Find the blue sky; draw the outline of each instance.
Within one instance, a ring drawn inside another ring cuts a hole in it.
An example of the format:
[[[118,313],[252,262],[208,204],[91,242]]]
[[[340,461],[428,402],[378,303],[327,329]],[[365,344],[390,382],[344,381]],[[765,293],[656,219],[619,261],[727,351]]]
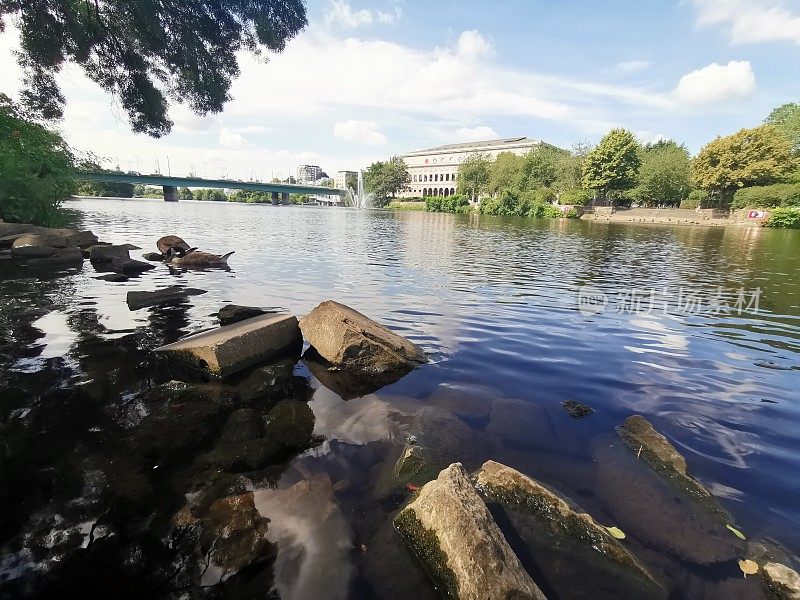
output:
[[[694,152],[713,137],[758,124],[778,104],[800,100],[800,0],[569,1],[508,1],[500,2],[388,0],[314,0],[308,3],[309,27],[266,64],[243,55],[241,76],[232,89],[234,99],[221,114],[200,118],[177,106],[172,112],[176,125],[172,134],[157,141],[131,133],[119,105],[74,69],[67,69],[61,78],[70,105],[61,128],[76,149],[90,150],[127,170],[153,171],[156,160],[164,173],[168,156],[172,174],[189,172],[245,178],[284,175],[300,163],[319,164],[328,171],[365,167],[370,161],[416,149],[447,143],[496,137],[529,136],[567,147],[580,140],[596,141],[612,126],[628,127],[644,141],[667,137],[685,143]],[[9,53],[17,41],[13,27],[0,37],[0,91],[16,92],[19,74]]]

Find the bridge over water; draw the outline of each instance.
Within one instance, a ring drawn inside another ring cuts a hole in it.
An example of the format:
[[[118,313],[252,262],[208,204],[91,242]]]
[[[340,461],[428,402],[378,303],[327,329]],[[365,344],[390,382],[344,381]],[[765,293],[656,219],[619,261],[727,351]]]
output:
[[[178,201],[178,187],[199,188],[232,189],[265,192],[271,193],[272,203],[277,204],[281,203],[288,204],[290,194],[344,195],[346,191],[322,186],[275,183],[268,183],[222,179],[208,179],[196,177],[175,177],[156,174],[144,175],[136,173],[105,172],[80,172],[77,177],[82,180],[115,183],[126,183],[159,186],[163,187],[165,201]]]

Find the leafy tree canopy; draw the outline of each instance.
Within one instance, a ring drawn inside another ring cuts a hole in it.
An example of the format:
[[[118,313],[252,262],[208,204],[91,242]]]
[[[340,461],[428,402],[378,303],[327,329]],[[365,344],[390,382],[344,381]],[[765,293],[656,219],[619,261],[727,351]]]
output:
[[[638,177],[638,186],[631,192],[634,199],[643,204],[653,206],[664,204],[671,205],[679,205],[688,195],[691,190],[690,175],[690,156],[688,151],[685,147],[670,140],[666,140],[647,145],[642,153],[642,161]]]
[[[133,130],[158,137],[169,132],[172,124],[168,116],[168,98],[187,103],[198,115],[220,112],[229,96],[232,79],[239,74],[237,51],[246,50],[258,54],[265,50],[282,51],[288,41],[307,24],[303,0],[183,0],[179,2],[163,2],[151,0],[47,0],[38,1],[0,0],[0,32],[5,15],[15,17],[21,34],[19,61],[25,72],[23,103],[29,115],[50,120],[62,117],[64,98],[54,77],[67,61],[79,65],[89,78],[117,97],[129,116]]]
[[[587,154],[583,166],[583,186],[588,189],[597,190],[603,198],[607,197],[610,191],[619,191],[629,189],[636,185],[638,171],[641,164],[640,149],[639,143],[631,132],[624,129],[618,128],[611,131],[603,138],[598,146]]]
[[[795,151],[800,151],[800,103],[788,103],[774,109],[764,122],[774,126],[789,139]]]
[[[459,165],[457,176],[457,185],[458,193],[465,195],[474,200],[482,193],[487,192],[491,177],[491,167],[492,163],[486,155],[477,153],[469,156]]]
[[[491,165],[488,186],[488,191],[494,194],[506,189],[521,189],[523,182],[524,175],[523,170],[523,157],[512,152],[500,152]]]
[[[794,168],[790,141],[772,125],[763,125],[752,129],[743,129],[732,135],[715,139],[704,147],[692,163],[692,174],[695,184],[700,188],[717,195],[724,201],[728,201],[736,190],[743,187],[777,183],[787,178]]]
[[[396,193],[400,192],[409,180],[409,176],[406,164],[402,158],[395,156],[386,161],[379,161],[371,164],[364,174],[364,184],[367,191],[374,193],[379,203],[384,203],[388,196],[394,197]]]

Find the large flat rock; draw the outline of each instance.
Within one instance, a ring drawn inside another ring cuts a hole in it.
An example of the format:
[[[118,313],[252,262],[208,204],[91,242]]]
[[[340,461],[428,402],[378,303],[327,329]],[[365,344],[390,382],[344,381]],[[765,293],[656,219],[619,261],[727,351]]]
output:
[[[302,338],[296,317],[290,314],[265,315],[245,320],[238,323],[187,337],[180,341],[157,348],[156,352],[165,353],[191,365],[207,370],[216,377],[225,377],[253,365],[270,359],[287,352],[300,349],[302,345]]]
[[[763,575],[768,587],[776,599],[780,600],[800,600],[800,575],[792,569],[784,565],[772,562],[763,565]]]
[[[355,310],[337,302],[329,300],[322,303],[300,320],[300,327],[306,340],[325,360],[347,371],[366,373],[382,373],[396,371],[409,371],[428,361],[424,352],[411,342],[400,336]]]
[[[404,540],[424,566],[443,596],[450,598],[482,600],[530,599],[544,600],[545,596],[524,569],[498,527],[483,501],[473,487],[461,464],[456,463],[441,471],[437,479],[424,485],[416,498],[395,517],[395,525]]]
[[[130,310],[138,310],[150,306],[159,306],[170,305],[182,302],[190,296],[205,294],[205,290],[194,288],[188,288],[180,286],[169,286],[169,287],[153,291],[131,291],[127,293],[127,303]]]

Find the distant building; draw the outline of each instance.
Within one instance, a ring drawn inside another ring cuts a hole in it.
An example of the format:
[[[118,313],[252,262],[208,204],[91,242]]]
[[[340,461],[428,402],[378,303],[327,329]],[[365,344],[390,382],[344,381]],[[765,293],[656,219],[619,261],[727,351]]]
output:
[[[338,189],[349,189],[349,187],[354,186],[352,182],[356,180],[357,176],[357,172],[344,170],[337,172],[334,178],[334,187]]]
[[[456,194],[456,180],[459,165],[470,155],[482,154],[493,160],[501,152],[512,152],[519,155],[527,154],[531,149],[541,147],[554,147],[540,140],[535,140],[523,137],[447,145],[408,153],[402,156],[408,168],[409,182],[404,190],[400,193],[401,197],[448,196]]]
[[[314,165],[301,165],[297,167],[297,175],[296,179],[299,184],[308,184],[313,183],[322,178],[324,174],[320,166]]]

